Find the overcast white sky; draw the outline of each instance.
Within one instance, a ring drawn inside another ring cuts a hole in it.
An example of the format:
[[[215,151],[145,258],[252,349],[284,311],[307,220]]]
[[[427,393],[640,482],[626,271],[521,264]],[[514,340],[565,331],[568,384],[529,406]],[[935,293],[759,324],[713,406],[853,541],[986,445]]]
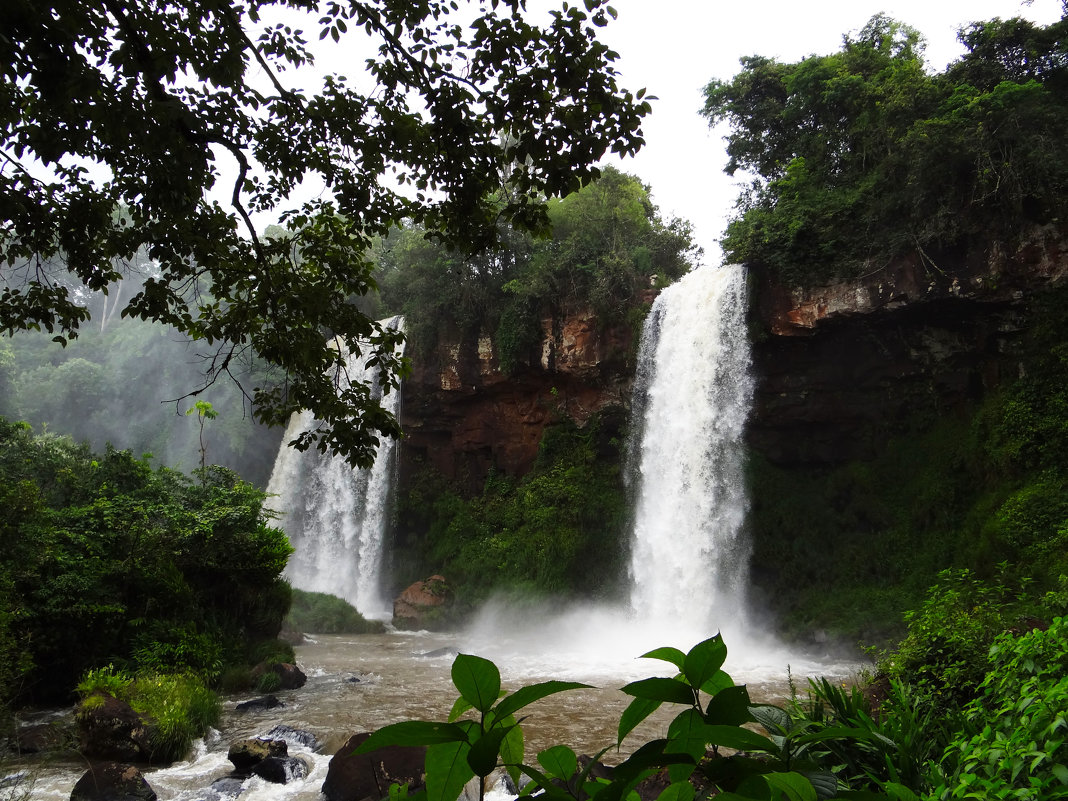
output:
[[[1010,0],[750,0],[614,0],[620,18],[606,29],[602,39],[620,53],[623,85],[633,90],[644,87],[659,98],[645,126],[647,145],[636,157],[620,164],[652,187],[655,201],[664,212],[691,220],[710,263],[720,259],[718,240],[737,195],[734,180],[722,172],[725,161],[721,132],[711,132],[697,112],[703,102],[701,88],[712,78],[728,80],[736,73],[740,56],[761,55],[788,61],[838,50],[844,33],[859,30],[873,15],[882,12],[919,30],[927,40],[927,60],[938,71],[962,52],[955,34],[961,25],[971,21],[1022,16],[1047,24],[1060,18],[1061,0],[1035,0],[1030,4]]]

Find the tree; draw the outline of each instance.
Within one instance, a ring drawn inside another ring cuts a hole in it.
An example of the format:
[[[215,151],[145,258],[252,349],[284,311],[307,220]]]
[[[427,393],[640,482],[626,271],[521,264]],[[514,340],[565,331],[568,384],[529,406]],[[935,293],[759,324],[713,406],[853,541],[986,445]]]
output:
[[[787,64],[760,57],[743,58],[741,72],[729,82],[713,81],[706,86],[703,114],[712,122],[730,121],[728,173],[743,170],[753,173],[751,187],[739,198],[737,217],[729,224],[723,244],[729,259],[772,270],[795,284],[810,284],[868,273],[895,258],[912,255],[936,271],[944,256],[1010,245],[1031,229],[1063,219],[1068,191],[1065,144],[1068,140],[1068,57],[1068,12],[1061,20],[1043,28],[1019,19],[973,24],[959,34],[967,54],[940,75],[924,71],[921,40],[914,31],[883,16],[876,16],[854,37],[846,37],[840,52]]]
[[[252,352],[276,368],[276,384],[244,388],[258,420],[280,425],[297,409],[309,408],[324,424],[293,443],[345,454],[355,464],[369,464],[378,435],[398,435],[397,423],[358,382],[340,393],[347,349],[353,358],[370,351],[386,387],[395,386],[403,366],[393,349],[398,334],[376,324],[350,301],[374,289],[367,252],[372,238],[402,219],[412,220],[460,251],[472,252],[492,242],[502,220],[532,231],[546,227],[545,198],[566,193],[598,175],[595,164],[608,151],[630,155],[643,143],[640,122],[649,103],[616,85],[615,54],[594,36],[615,12],[601,0],[584,0],[584,9],[565,5],[541,28],[525,20],[523,0],[489,0],[467,17],[452,0],[322,0],[155,0],[41,3],[17,0],[5,12],[5,34],[0,39],[0,270],[0,325],[6,332],[43,327],[66,342],[89,317],[82,297],[112,287],[141,246],[158,267],[121,313],[169,324],[213,350],[202,385],[189,391],[194,398]],[[289,21],[296,14],[318,39],[371,44],[365,70],[372,88],[363,91],[338,74],[326,76],[321,92],[305,93],[286,70],[313,63],[305,33]],[[274,214],[290,236],[258,236],[252,217]],[[307,183],[326,188],[316,199],[301,203],[292,198]]]

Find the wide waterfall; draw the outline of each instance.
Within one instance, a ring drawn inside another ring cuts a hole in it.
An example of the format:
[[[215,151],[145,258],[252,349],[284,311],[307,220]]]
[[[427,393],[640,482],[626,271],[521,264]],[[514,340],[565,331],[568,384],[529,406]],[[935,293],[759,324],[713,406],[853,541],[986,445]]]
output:
[[[269,505],[281,514],[278,525],[285,530],[294,548],[284,574],[295,588],[332,594],[351,602],[364,617],[389,620],[392,609],[382,590],[385,530],[388,520],[387,506],[395,463],[396,440],[382,438],[372,468],[355,470],[342,458],[312,450],[300,452],[285,445],[317,423],[309,411],[292,415],[268,485]],[[400,403],[399,390],[384,396],[375,379],[375,370],[360,359],[348,364],[347,381],[369,383],[375,396],[391,414],[398,414]],[[392,329],[403,328],[403,317],[394,317],[384,324]]]
[[[712,630],[739,624],[744,613],[748,550],[744,529],[747,506],[742,438],[753,391],[747,333],[745,271],[739,266],[701,267],[663,291],[654,303],[643,330],[634,395],[629,463],[635,497],[631,566],[631,604],[639,620],[656,625]]]

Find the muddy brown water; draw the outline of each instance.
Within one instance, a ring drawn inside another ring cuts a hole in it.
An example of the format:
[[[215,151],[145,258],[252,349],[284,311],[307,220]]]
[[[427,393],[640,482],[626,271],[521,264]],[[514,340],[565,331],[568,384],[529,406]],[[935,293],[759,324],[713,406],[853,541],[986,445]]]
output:
[[[145,768],[145,776],[162,801],[192,801],[206,797],[204,791],[214,780],[228,775],[232,767],[225,757],[230,742],[246,737],[263,736],[278,723],[312,733],[322,745],[317,753],[290,743],[290,753],[302,756],[312,764],[308,778],[288,785],[272,785],[256,777],[247,780],[240,801],[321,801],[320,791],[330,757],[351,734],[407,719],[444,720],[457,696],[449,675],[455,653],[461,650],[490,656],[500,665],[504,690],[510,692],[525,684],[551,679],[582,681],[594,688],[570,691],[538,701],[526,709],[525,729],[527,762],[541,749],[562,742],[580,753],[594,754],[615,741],[617,720],[630,699],[618,689],[626,682],[651,675],[669,675],[671,666],[645,659],[623,658],[601,651],[603,659],[591,658],[590,649],[550,653],[538,649],[514,650],[501,636],[483,640],[423,632],[352,636],[323,634],[296,648],[298,662],[309,678],[304,688],[277,693],[284,706],[268,710],[237,711],[236,704],[253,696],[227,698],[219,731],[197,744],[189,760],[164,768]],[[19,785],[34,800],[69,799],[72,786],[85,769],[83,760],[53,757],[41,760],[26,760],[5,765],[5,772],[26,771]],[[790,694],[786,665],[781,654],[770,654],[765,660],[728,659],[726,667],[737,683],[747,683],[754,702],[781,702]],[[646,740],[663,735],[673,712],[664,708],[628,737],[621,752],[609,751],[605,761],[619,759]],[[799,661],[794,659],[793,676],[812,674],[848,676],[853,668],[834,661]],[[622,644],[620,652],[642,653],[638,641],[631,650]],[[14,787],[0,788],[0,799],[6,799]]]

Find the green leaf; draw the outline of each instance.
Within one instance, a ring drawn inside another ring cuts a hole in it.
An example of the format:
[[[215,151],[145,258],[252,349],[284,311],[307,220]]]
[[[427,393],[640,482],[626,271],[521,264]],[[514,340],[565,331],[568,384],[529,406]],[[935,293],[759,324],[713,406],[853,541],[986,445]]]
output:
[[[811,783],[803,776],[795,772],[783,773],[764,773],[763,778],[771,789],[774,797],[778,798],[783,797],[788,801],[817,801],[817,794]]]
[[[838,788],[838,781],[834,773],[830,771],[799,771],[812,785],[817,795],[821,799],[830,799],[836,796]]]
[[[705,719],[708,724],[737,725],[750,722],[753,718],[749,710],[751,701],[745,684],[726,688],[716,693],[708,703],[705,714]]]
[[[499,719],[512,714],[530,704],[536,701],[560,692],[576,689],[592,689],[591,685],[576,682],[548,681],[523,687],[500,701],[495,710]]]
[[[681,650],[671,647],[661,647],[643,654],[640,658],[656,659],[668,662],[676,667],[681,673],[684,667],[685,655]]]
[[[538,761],[549,776],[567,782],[575,775],[578,769],[578,764],[575,752],[567,746],[557,745],[539,752],[537,756]]]
[[[690,705],[696,701],[693,688],[678,680],[661,677],[653,677],[629,683],[622,688],[622,692],[635,697],[654,701],[678,703]]]
[[[730,675],[722,670],[719,670],[699,688],[708,695],[713,696],[725,689],[735,686],[734,682]]]
[[[495,728],[485,733],[473,743],[467,756],[467,762],[476,775],[483,777],[488,776],[496,768],[502,743],[509,732],[516,728],[514,724],[506,727]]]
[[[433,745],[428,748],[425,762],[427,801],[457,801],[467,782],[474,777],[475,773],[469,764],[467,757],[472,747],[465,741]]]
[[[882,788],[890,798],[896,801],[920,801],[920,796],[915,793],[912,789],[902,784],[893,782],[887,782],[882,785]]]
[[[448,722],[452,723],[459,719],[465,712],[473,708],[469,702],[461,696],[457,698],[448,716]]]
[[[684,753],[690,755],[696,763],[704,755],[708,741],[706,734],[707,727],[700,713],[694,709],[687,709],[680,714],[669,724],[668,733],[668,744],[664,752],[673,753]]]
[[[627,735],[651,714],[662,705],[662,701],[638,697],[633,699],[621,716],[618,727],[617,744],[621,744]]]
[[[657,801],[694,801],[696,794],[694,786],[688,781],[670,783],[660,794],[657,798]]]
[[[695,645],[685,656],[683,672],[691,685],[696,688],[700,688],[720,670],[727,656],[727,649],[720,634]]]
[[[538,791],[538,801],[575,801],[570,793],[566,790],[553,783],[552,778],[526,764],[520,766],[520,770],[532,780],[520,794],[521,798]]]
[[[487,712],[498,699],[501,689],[501,683],[499,670],[494,663],[481,657],[465,654],[459,654],[454,661],[451,673],[453,682],[460,694],[473,708],[483,713]]]
[[[1050,770],[1059,781],[1063,784],[1068,785],[1068,767],[1059,763],[1051,766]]]
[[[507,722],[510,727],[500,746],[500,755],[507,771],[517,787],[521,776],[519,767],[525,759],[525,745],[523,729],[518,725],[510,726],[516,721],[512,718]]]
[[[749,708],[749,712],[754,720],[771,733],[784,735],[790,732],[792,721],[789,714],[781,708],[771,705],[754,705]]]
[[[709,725],[706,729],[709,744],[731,748],[743,751],[762,751],[768,753],[776,753],[778,749],[772,741],[765,737],[749,730],[735,726]]]
[[[419,721],[404,721],[399,723],[388,725],[372,733],[353,753],[358,754],[368,753],[386,746],[426,746],[443,743],[467,742],[467,734],[464,728],[455,724]]]

